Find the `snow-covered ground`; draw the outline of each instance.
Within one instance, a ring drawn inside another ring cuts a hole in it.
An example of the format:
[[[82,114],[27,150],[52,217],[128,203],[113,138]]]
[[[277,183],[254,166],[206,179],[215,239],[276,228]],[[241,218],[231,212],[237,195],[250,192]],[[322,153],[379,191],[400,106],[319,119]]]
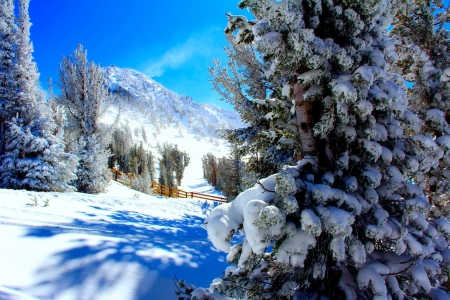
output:
[[[176,299],[174,277],[182,278],[197,286],[208,286],[212,279],[221,275],[226,266],[224,255],[213,248],[202,226],[205,217],[215,204],[193,199],[169,199],[137,192],[113,181],[106,194],[90,195],[78,193],[41,193],[25,191],[0,190],[0,299]],[[36,196],[38,206],[31,206]],[[45,207],[47,199],[50,206]],[[199,185],[203,190],[206,185]]]
[[[42,193],[0,189],[0,300],[33,299],[72,299],[76,300],[113,299],[176,299],[174,276],[196,286],[208,287],[212,280],[221,275],[226,266],[225,253],[214,249],[201,225],[216,203],[191,199],[169,199],[137,192],[113,181],[105,194],[95,195],[76,193]],[[123,102],[112,106],[102,121],[111,125],[117,117],[119,104],[122,108],[120,122],[131,127],[134,142],[141,142],[158,157],[157,144],[166,142],[177,144],[180,149],[189,153],[191,161],[185,172],[181,188],[185,190],[220,195],[203,177],[201,158],[210,151],[217,157],[227,156],[229,144],[213,132],[218,129],[241,127],[242,123],[235,112],[223,110],[213,105],[195,103],[188,97],[175,94],[137,71],[110,67],[106,72],[114,89],[119,89],[128,96]],[[146,131],[147,140],[142,133],[142,127]],[[37,207],[32,205],[37,198]]]

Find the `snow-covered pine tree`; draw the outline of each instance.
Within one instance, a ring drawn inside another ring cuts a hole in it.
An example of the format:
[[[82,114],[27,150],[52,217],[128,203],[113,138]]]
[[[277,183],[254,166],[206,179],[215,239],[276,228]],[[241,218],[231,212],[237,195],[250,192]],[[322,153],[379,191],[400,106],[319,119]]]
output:
[[[77,137],[73,142],[72,150],[79,156],[79,164],[76,185],[79,191],[89,193],[99,193],[104,191],[110,180],[110,176],[107,166],[107,161],[110,154],[107,148],[113,126],[107,127],[101,124],[100,120],[107,110],[112,100],[108,87],[105,83],[103,72],[99,66],[92,62],[89,63],[87,59],[87,51],[83,51],[83,47],[79,44],[73,55],[67,57],[63,57],[59,67],[59,73],[60,81],[58,85],[61,93],[56,97],[56,101],[65,107],[68,114],[68,119],[72,127],[71,131]]]
[[[198,298],[215,298],[218,293],[240,299],[449,299],[448,289],[440,284],[447,281],[450,268],[450,253],[448,242],[450,235],[450,222],[444,217],[433,214],[432,193],[414,180],[450,159],[450,135],[443,135],[434,139],[421,118],[408,105],[407,88],[401,75],[390,73],[398,58],[394,41],[385,29],[392,24],[393,16],[402,14],[414,5],[413,1],[314,0],[310,1],[242,0],[238,7],[249,9],[256,19],[252,22],[241,16],[229,16],[227,32],[236,32],[236,41],[243,43],[253,43],[262,59],[271,67],[269,80],[282,84],[283,95],[290,96],[295,106],[303,157],[296,167],[285,167],[238,196],[234,201],[215,208],[204,223],[215,247],[228,253],[227,260],[235,265],[226,269],[223,277],[214,281],[209,290],[197,289],[189,294]],[[245,241],[232,243],[233,235],[240,230]]]
[[[285,164],[296,164],[293,156],[295,152],[299,151],[297,121],[290,111],[293,105],[289,99],[282,96],[282,91],[275,83],[268,80],[271,72],[265,70],[265,64],[260,61],[253,45],[238,43],[229,32],[227,36],[230,46],[225,48],[228,58],[227,67],[222,66],[219,60],[214,60],[214,67],[209,68],[213,89],[219,93],[225,101],[233,105],[235,110],[239,113],[242,120],[249,124],[249,127],[222,131],[222,136],[230,142],[233,146],[234,155],[242,157],[249,157],[246,167],[247,172],[256,174],[256,176],[267,176],[274,173]],[[263,101],[268,93],[271,98]]]
[[[2,102],[0,122],[2,128],[0,152],[0,186],[7,188],[23,189],[65,191],[73,191],[74,189],[70,184],[74,177],[77,161],[76,157],[65,153],[61,141],[51,134],[49,130],[52,126],[50,121],[45,119],[42,112],[44,96],[38,87],[38,72],[32,56],[33,48],[29,38],[31,25],[28,12],[29,0],[19,0],[18,17],[15,16],[13,1],[5,1],[1,3],[4,16],[1,27],[7,32],[2,40],[2,65],[9,66],[2,69],[2,76],[5,80],[1,81]],[[12,56],[14,59],[8,63]]]
[[[449,31],[443,26],[448,23],[450,17],[448,3],[446,7],[441,1],[416,1],[415,5],[397,15],[391,33],[398,42],[399,58],[397,65],[392,69],[402,74],[407,81],[413,81],[414,85],[408,90],[411,108],[424,122],[424,130],[428,136],[434,139],[450,134],[450,127],[448,123],[450,119],[450,50]],[[442,214],[447,217],[450,213],[449,204],[450,180],[447,161],[442,162],[431,166],[429,171],[414,178],[414,180],[421,188],[430,192],[429,196],[433,204],[433,214],[438,217]]]
[[[0,3],[0,155],[4,154],[5,148],[5,139],[6,123],[10,118],[12,108],[11,108],[17,93],[17,84],[15,80],[15,75],[16,73],[14,64],[16,44],[17,24],[15,23],[14,4],[13,0],[1,0]]]

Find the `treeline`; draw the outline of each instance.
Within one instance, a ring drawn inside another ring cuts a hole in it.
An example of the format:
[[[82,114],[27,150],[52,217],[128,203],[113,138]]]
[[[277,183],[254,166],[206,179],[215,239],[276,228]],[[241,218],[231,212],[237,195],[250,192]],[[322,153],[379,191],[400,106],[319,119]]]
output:
[[[123,173],[133,174],[131,181],[128,177],[122,175],[121,180],[131,184],[132,188],[146,193],[150,193],[151,183],[157,180],[162,184],[172,187],[180,186],[183,178],[185,169],[190,164],[190,156],[185,152],[180,150],[177,145],[168,143],[158,144],[157,149],[160,157],[158,162],[160,175],[157,179],[157,171],[155,167],[157,161],[152,151],[148,150],[144,147],[144,143],[140,142],[137,143],[133,142],[132,131],[128,124],[118,126],[112,135],[112,139],[109,148],[112,154],[109,160],[109,167]],[[143,127],[141,130],[143,135],[146,133]]]
[[[249,174],[245,174],[245,162],[241,160],[238,156],[229,155],[228,157],[218,158],[211,153],[208,153],[202,157],[202,165],[204,178],[218,190],[222,192],[227,199],[232,200],[241,192],[254,183]]]

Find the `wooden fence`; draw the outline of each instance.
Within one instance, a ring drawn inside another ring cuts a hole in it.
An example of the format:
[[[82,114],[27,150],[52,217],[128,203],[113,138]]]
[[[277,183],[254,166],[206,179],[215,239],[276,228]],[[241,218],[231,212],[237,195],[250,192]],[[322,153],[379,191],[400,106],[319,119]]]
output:
[[[177,188],[170,187],[160,184],[156,182],[152,182],[152,186],[153,194],[158,194],[165,197],[174,198],[197,198],[211,201],[222,202],[227,202],[227,198],[211,195],[194,192],[189,192],[181,190]]]
[[[165,197],[174,198],[197,198],[211,201],[222,202],[228,202],[227,198],[211,195],[194,192],[189,192],[185,191],[175,188],[163,185],[156,182],[152,182],[152,186],[153,194],[158,194]],[[109,169],[113,174],[115,180],[124,184],[126,184],[118,178],[122,175],[126,175],[130,182],[134,178],[133,174],[123,173],[118,170],[114,169]]]

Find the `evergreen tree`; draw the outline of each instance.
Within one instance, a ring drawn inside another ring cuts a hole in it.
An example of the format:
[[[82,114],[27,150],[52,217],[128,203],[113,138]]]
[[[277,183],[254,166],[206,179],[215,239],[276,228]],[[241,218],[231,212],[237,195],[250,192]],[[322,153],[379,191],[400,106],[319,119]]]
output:
[[[202,159],[202,163],[203,175],[207,182],[211,184],[212,186],[216,187],[217,185],[217,159],[214,155],[214,154],[209,152],[203,156]]]
[[[162,145],[158,144],[158,151],[160,154],[160,175],[159,182],[164,185],[175,187],[181,185],[181,182],[184,176],[184,172],[185,168],[189,165],[190,161],[190,157],[188,153],[184,151],[179,150],[177,145],[175,145],[168,143],[163,143]]]
[[[285,164],[296,164],[293,155],[301,148],[298,143],[297,122],[290,112],[292,105],[290,100],[282,96],[282,89],[275,83],[268,80],[271,71],[265,71],[266,65],[260,61],[253,45],[238,43],[229,32],[227,36],[230,46],[225,49],[229,59],[226,67],[221,66],[220,61],[214,61],[214,67],[208,68],[212,79],[213,88],[221,95],[222,99],[233,105],[235,110],[239,112],[241,119],[249,125],[248,127],[222,131],[222,137],[228,140],[233,146],[235,154],[241,157],[249,156],[245,171],[254,173],[258,176],[267,176],[275,172]],[[267,94],[269,94],[270,99],[264,100]]]
[[[16,42],[17,26],[15,22],[14,7],[14,2],[11,0],[2,0],[0,3],[0,155],[4,154],[5,150],[5,140],[6,122],[11,119],[12,111],[12,107],[15,101],[17,90],[17,84],[15,80],[15,76],[16,72],[14,63]]]
[[[284,167],[277,173],[261,180],[252,188],[240,194],[233,202],[222,205],[212,211],[205,222],[208,234],[215,247],[228,253],[227,260],[235,265],[226,269],[224,277],[215,280],[208,291],[195,290],[187,293],[202,298],[215,297],[216,293],[241,299],[449,299],[448,289],[441,284],[447,280],[450,269],[450,223],[445,217],[433,213],[436,207],[433,196],[446,198],[444,192],[431,190],[420,182],[430,171],[450,162],[450,136],[445,131],[438,134],[425,124],[420,108],[428,106],[414,101],[409,105],[404,79],[396,73],[399,56],[393,40],[386,29],[392,24],[394,16],[407,15],[408,10],[415,5],[414,1],[306,1],[242,0],[238,7],[250,9],[256,21],[248,21],[245,17],[229,15],[226,32],[235,33],[237,43],[252,44],[267,67],[268,79],[282,89],[282,95],[292,100],[298,124],[302,156],[296,167]],[[244,240],[231,246],[232,235],[241,230]]]
[[[120,171],[127,173],[132,173],[131,167],[132,163],[131,159],[133,143],[132,139],[131,130],[128,124],[117,127],[112,135],[112,142],[110,146],[111,151],[112,155],[110,159],[110,168],[118,166]]]
[[[217,174],[218,173],[217,185],[217,189],[223,193],[228,200],[234,200],[238,194],[244,191],[243,182],[245,163],[237,156],[229,156],[229,157],[218,158]]]
[[[0,142],[0,186],[7,188],[42,190],[69,191],[75,190],[70,184],[74,177],[77,160],[73,155],[64,153],[62,141],[52,134],[52,122],[46,119],[47,115],[44,110],[44,95],[38,90],[38,76],[37,67],[32,58],[33,48],[29,38],[31,26],[28,13],[29,0],[19,0],[18,17],[14,16],[14,7],[12,1],[3,1],[1,10],[4,17],[1,22],[1,27],[3,32],[1,49],[2,53],[1,111],[0,121],[1,125]]]
[[[79,164],[76,183],[77,187],[81,192],[92,193],[99,193],[104,191],[110,180],[110,176],[107,166],[107,161],[110,154],[107,148],[111,133],[111,129],[115,126],[106,127],[100,123],[100,119],[104,115],[112,100],[108,87],[106,86],[102,69],[97,65],[87,60],[87,53],[80,44],[70,57],[63,57],[59,67],[59,71],[60,83],[59,82],[60,95],[56,97],[56,101],[66,108],[68,120],[71,126],[71,131],[75,136],[72,147],[73,151],[79,156]]]
[[[183,178],[184,176],[184,172],[185,168],[189,165],[190,161],[190,157],[188,153],[179,149],[178,150],[178,145],[175,145],[171,152],[171,156],[172,156],[175,174],[176,182],[178,186],[180,186]]]
[[[244,190],[244,184],[243,182],[245,175],[244,171],[245,167],[245,163],[237,156],[230,155],[229,157],[217,158],[211,153],[208,153],[202,157],[202,165],[204,178],[219,191],[223,192],[225,196],[230,200],[233,200],[238,194]]]
[[[450,127],[448,123],[450,119],[450,51],[449,32],[443,26],[448,23],[450,18],[448,4],[446,8],[441,1],[416,1],[414,6],[398,13],[394,23],[394,27],[391,34],[399,41],[399,59],[396,66],[396,71],[401,74],[408,81],[413,81],[414,85],[408,90],[412,110],[419,115],[424,122],[424,131],[434,139],[450,134]],[[450,182],[446,175],[449,171],[445,161],[430,166],[430,171],[415,177],[414,181],[422,188],[430,191],[430,198],[434,206],[433,214],[437,217],[441,215],[448,216],[448,194],[450,190]]]

